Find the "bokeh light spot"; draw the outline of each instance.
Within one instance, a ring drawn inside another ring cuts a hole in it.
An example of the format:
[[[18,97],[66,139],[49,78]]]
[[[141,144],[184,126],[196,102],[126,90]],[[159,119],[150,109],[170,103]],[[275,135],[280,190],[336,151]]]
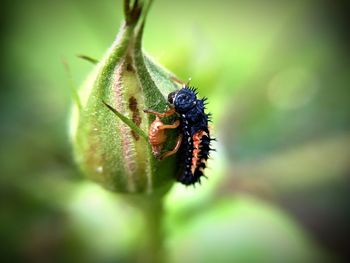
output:
[[[270,102],[276,107],[280,109],[286,110],[290,110],[299,108],[307,104],[314,96],[319,87],[319,81],[312,72],[304,68],[290,68],[280,72],[273,77],[270,83],[267,91]]]

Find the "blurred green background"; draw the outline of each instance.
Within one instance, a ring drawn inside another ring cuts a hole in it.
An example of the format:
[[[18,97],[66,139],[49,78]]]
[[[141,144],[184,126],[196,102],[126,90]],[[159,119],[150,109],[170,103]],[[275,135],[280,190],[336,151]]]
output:
[[[219,139],[207,173],[209,179],[195,189],[176,184],[166,198],[165,245],[169,262],[314,262],[345,261],[350,255],[349,229],[350,121],[350,95],[349,24],[346,18],[350,10],[348,2],[327,0],[267,1],[248,0],[192,1],[159,0],[154,3],[147,22],[144,39],[144,49],[158,61],[184,80],[192,76],[192,84],[210,100],[209,109],[213,114],[213,131]],[[78,86],[94,66],[75,56],[82,53],[99,59],[114,39],[122,20],[122,2],[115,0],[15,1],[2,1],[1,16],[1,44],[0,149],[1,179],[0,183],[1,205],[0,228],[2,260],[14,262],[133,262],[141,260],[145,225],[139,213],[110,193],[79,175],[73,163],[67,130],[71,100],[69,88],[70,82],[61,60],[66,60],[70,66],[73,80]]]

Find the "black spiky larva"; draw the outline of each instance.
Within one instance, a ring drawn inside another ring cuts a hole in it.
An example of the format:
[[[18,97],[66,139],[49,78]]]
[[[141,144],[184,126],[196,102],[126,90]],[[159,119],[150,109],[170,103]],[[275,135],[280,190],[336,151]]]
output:
[[[173,150],[164,154],[161,158],[162,159],[175,153],[180,149],[180,160],[181,164],[177,179],[180,182],[186,185],[190,185],[200,181],[204,171],[211,150],[210,145],[212,139],[208,127],[208,123],[210,120],[210,114],[205,114],[205,106],[207,98],[199,99],[197,97],[197,92],[195,88],[184,85],[181,89],[171,93],[168,96],[168,101],[171,106],[167,112],[163,113],[159,113],[149,110],[145,110],[145,112],[153,114],[159,117],[165,117],[177,113],[179,117],[181,133]],[[166,126],[162,130],[169,128],[175,128],[179,125],[163,125]]]

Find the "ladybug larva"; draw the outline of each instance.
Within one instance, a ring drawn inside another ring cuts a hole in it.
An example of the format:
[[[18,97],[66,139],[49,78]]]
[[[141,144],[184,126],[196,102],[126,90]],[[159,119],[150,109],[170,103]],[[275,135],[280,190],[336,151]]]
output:
[[[150,141],[152,148],[156,146],[157,142],[157,136],[164,139],[163,134],[165,129],[170,129],[179,127],[181,131],[174,149],[163,154],[159,159],[163,159],[180,151],[180,160],[181,164],[177,179],[180,182],[186,185],[190,185],[199,182],[203,174],[210,151],[211,151],[210,144],[212,140],[208,127],[208,123],[210,120],[210,114],[205,114],[205,103],[208,98],[198,99],[196,89],[185,84],[184,84],[182,88],[176,91],[172,92],[168,95],[168,102],[170,106],[169,110],[163,113],[159,113],[151,110],[145,110],[146,113],[153,114],[157,117],[154,123],[161,118],[166,117],[176,113],[180,119],[169,125],[161,124],[157,126],[159,133],[150,129],[149,134]]]

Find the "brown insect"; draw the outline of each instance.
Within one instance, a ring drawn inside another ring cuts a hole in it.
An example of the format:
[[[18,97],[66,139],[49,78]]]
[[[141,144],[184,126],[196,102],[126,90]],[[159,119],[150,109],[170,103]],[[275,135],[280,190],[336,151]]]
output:
[[[180,125],[180,121],[176,120],[173,124],[167,125],[163,123],[160,119],[174,114],[176,109],[171,109],[164,113],[160,113],[147,109],[143,111],[148,114],[152,114],[156,116],[156,118],[150,126],[149,131],[149,142],[152,148],[152,151],[155,156],[161,160],[174,154],[177,152],[181,144],[182,138],[182,134],[180,135],[174,148],[174,149],[161,155],[162,148],[167,138],[165,131],[167,129],[175,129]]]

